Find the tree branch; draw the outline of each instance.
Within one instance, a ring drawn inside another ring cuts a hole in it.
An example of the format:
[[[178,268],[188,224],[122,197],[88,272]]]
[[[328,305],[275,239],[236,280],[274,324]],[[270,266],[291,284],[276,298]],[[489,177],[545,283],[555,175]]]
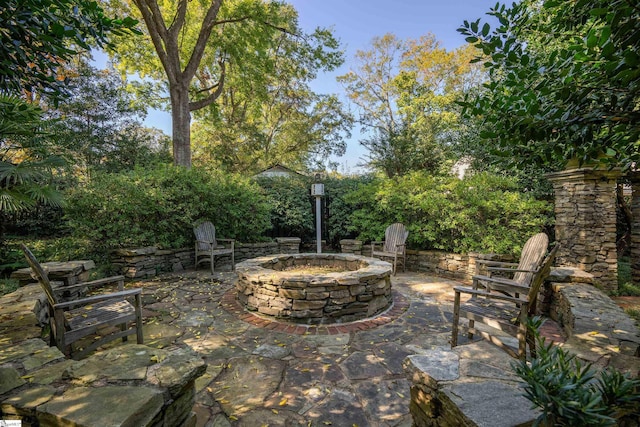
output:
[[[220,77],[215,91],[208,96],[200,100],[191,102],[189,104],[189,111],[194,111],[206,107],[212,103],[221,95],[224,88],[225,75],[226,75],[225,71],[226,69],[224,60],[220,60],[219,65],[221,69]]]
[[[185,77],[190,81],[193,77],[203,57],[205,49],[213,28],[216,23],[215,18],[216,18],[220,8],[222,0],[212,0],[212,3],[205,16],[202,23],[196,44],[184,70]]]

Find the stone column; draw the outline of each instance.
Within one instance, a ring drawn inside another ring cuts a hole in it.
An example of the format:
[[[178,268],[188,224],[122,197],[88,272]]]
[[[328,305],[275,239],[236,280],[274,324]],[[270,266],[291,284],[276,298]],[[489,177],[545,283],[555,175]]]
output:
[[[617,290],[616,208],[616,182],[620,174],[619,170],[609,170],[605,167],[596,168],[583,167],[570,169],[546,175],[553,185],[555,193],[555,209],[556,223],[555,227],[556,241],[561,245],[556,258],[556,265],[580,269],[593,274],[595,283],[608,291]]]
[[[631,274],[633,284],[640,286],[640,171],[630,172],[629,176],[632,186],[632,199],[631,203],[632,217],[631,238],[630,247]]]
[[[359,240],[351,239],[343,239],[339,241],[340,245],[341,253],[345,253],[358,255],[362,255],[362,250],[363,242]]]

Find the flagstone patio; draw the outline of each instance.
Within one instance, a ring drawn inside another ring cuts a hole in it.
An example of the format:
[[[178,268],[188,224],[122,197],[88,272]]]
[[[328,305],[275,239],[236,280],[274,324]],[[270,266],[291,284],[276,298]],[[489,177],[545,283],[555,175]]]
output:
[[[199,426],[278,426],[293,425],[316,426],[410,426],[411,376],[424,375],[416,372],[434,354],[452,354],[449,344],[454,281],[416,273],[402,273],[392,278],[394,306],[376,317],[346,324],[309,326],[284,323],[245,311],[236,300],[234,286],[236,275],[230,272],[217,272],[212,276],[208,269],[161,276],[146,281],[132,282],[126,286],[143,288],[145,347],[163,350],[154,353],[157,360],[191,354],[203,362],[202,366],[190,359],[192,370],[179,375],[175,383],[184,388],[195,378],[195,424]],[[94,387],[109,383],[99,371],[106,358],[99,352],[91,356],[99,370],[89,382],[77,363],[49,353],[58,351],[45,345],[32,351],[21,340],[37,341],[40,334],[32,309],[39,292],[36,284],[19,289],[18,295],[0,297],[0,370],[12,383],[0,389],[0,407],[6,414],[16,390],[24,394],[35,388],[40,377],[56,385],[54,378],[83,382]],[[485,342],[454,348],[455,363],[468,379],[498,382],[501,390],[514,390],[513,397],[519,398],[519,380],[505,371],[512,360],[503,352]],[[132,357],[140,352],[137,345],[117,342],[110,344],[110,358]],[[544,333],[559,342],[564,338],[554,322],[547,322]],[[49,401],[44,396],[38,405],[59,410],[60,399]],[[155,367],[142,364],[138,369],[147,369],[147,383],[153,384]],[[507,425],[512,420],[502,414],[493,421]],[[531,412],[517,415],[522,419],[536,416]],[[117,387],[105,387],[117,396]]]

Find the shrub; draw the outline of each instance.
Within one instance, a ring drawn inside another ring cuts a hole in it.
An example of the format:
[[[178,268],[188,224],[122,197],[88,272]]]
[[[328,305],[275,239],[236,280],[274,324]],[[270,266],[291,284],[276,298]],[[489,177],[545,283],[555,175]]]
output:
[[[324,180],[325,186],[325,200],[327,212],[328,213],[326,222],[327,240],[330,245],[337,247],[341,239],[356,238],[358,234],[353,230],[352,223],[352,214],[354,210],[354,206],[349,201],[349,194],[355,192],[365,184],[371,182],[372,177],[366,176],[342,177],[330,177]]]
[[[315,219],[312,209],[314,205],[310,195],[311,178],[301,176],[293,177],[270,177],[258,178],[256,181],[262,189],[270,208],[271,237],[300,237],[303,241],[315,239]]]
[[[155,246],[162,248],[181,248],[193,243],[193,224],[200,219],[208,219],[216,225],[217,232],[221,237],[238,239],[245,242],[260,240],[269,223],[268,208],[258,188],[247,180],[236,176],[217,173],[209,173],[197,168],[188,169],[169,166],[162,166],[151,170],[141,169],[119,174],[97,174],[87,185],[68,192],[67,218],[74,235],[90,240],[95,247],[104,248]]]
[[[304,241],[311,241],[316,239],[315,220],[315,200],[310,194],[310,188],[314,178],[301,176],[302,177],[278,177],[260,178],[256,180],[263,189],[271,207],[271,231],[272,237],[283,236],[294,236],[299,237]],[[330,246],[337,247],[340,239],[347,238],[355,238],[356,234],[350,229],[352,212],[354,208],[346,199],[349,193],[359,188],[360,184],[371,181],[370,177],[327,177],[322,180],[325,186],[325,195],[322,199],[325,215],[323,219],[323,237]]]
[[[455,177],[435,177],[423,172],[416,172],[391,179],[377,179],[368,184],[362,185],[347,198],[355,210],[351,219],[351,230],[355,231],[362,240],[377,240],[383,237],[386,226],[394,222],[403,222],[410,230],[408,246],[428,249],[438,249],[459,253],[478,251],[517,254],[523,243],[532,234],[539,231],[550,222],[551,206],[546,202],[537,200],[528,194],[520,192],[515,180],[487,173],[476,174],[461,180]]]
[[[590,364],[583,364],[575,355],[571,355],[561,347],[546,343],[539,333],[540,318],[533,318],[528,325],[529,331],[533,334],[538,352],[538,357],[529,363],[521,361],[513,366],[516,374],[526,382],[525,397],[543,412],[533,425],[552,426],[613,426],[617,424],[624,425],[637,425],[640,408],[640,380],[630,378],[613,369],[608,369],[599,373],[592,369]]]

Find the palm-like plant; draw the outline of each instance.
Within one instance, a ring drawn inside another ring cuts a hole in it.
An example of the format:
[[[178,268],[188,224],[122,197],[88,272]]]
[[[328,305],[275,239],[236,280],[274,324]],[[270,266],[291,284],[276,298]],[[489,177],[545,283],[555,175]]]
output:
[[[41,110],[35,106],[17,97],[0,95],[0,216],[29,209],[40,203],[48,204],[54,206],[62,206],[62,195],[50,185],[51,172],[54,168],[62,165],[62,161],[59,157],[48,155],[42,145],[38,144],[35,137],[41,134],[40,127]]]

